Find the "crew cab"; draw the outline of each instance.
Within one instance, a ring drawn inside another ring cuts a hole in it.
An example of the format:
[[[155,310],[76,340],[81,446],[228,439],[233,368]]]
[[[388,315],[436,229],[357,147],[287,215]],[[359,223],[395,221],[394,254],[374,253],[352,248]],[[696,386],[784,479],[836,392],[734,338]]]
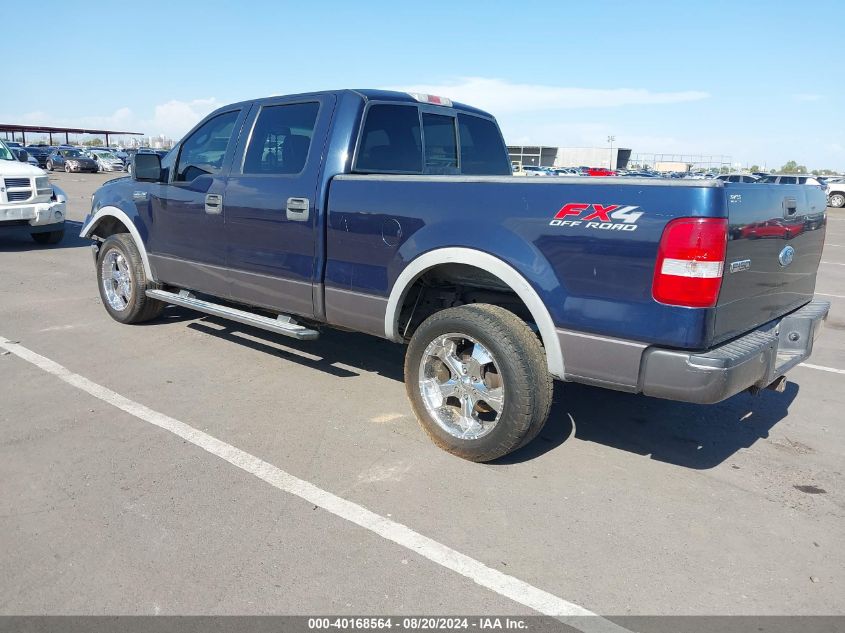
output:
[[[354,330],[407,345],[404,370],[409,401],[423,428],[438,446],[469,460],[489,461],[515,450],[537,435],[550,413],[553,378],[692,403],[716,403],[746,389],[783,388],[785,372],[809,356],[830,304],[814,299],[816,275],[826,233],[825,196],[819,188],[696,180],[596,177],[514,178],[498,124],[489,113],[439,97],[373,90],[341,90],[253,100],[225,106],[206,117],[165,156],[137,153],[132,176],[109,181],[96,192],[80,235],[93,239],[98,287],[106,311],[120,323],[137,323],[157,318],[170,303],[305,341],[317,338],[324,327]],[[746,228],[777,220],[804,227],[800,232],[753,231]]]
[[[47,174],[38,167],[20,161],[6,144],[0,139],[0,237],[15,234],[30,235],[36,242],[44,244],[55,244],[61,241],[65,229],[66,197],[63,191],[50,183]]]

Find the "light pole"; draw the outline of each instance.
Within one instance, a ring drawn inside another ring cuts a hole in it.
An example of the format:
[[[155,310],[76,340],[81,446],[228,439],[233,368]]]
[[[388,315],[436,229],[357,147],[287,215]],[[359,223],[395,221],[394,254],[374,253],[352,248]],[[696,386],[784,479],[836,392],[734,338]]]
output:
[[[609,165],[610,170],[613,170],[613,143],[615,140],[615,136],[611,135],[610,134],[607,138],[607,142],[609,143],[610,147],[610,154]]]

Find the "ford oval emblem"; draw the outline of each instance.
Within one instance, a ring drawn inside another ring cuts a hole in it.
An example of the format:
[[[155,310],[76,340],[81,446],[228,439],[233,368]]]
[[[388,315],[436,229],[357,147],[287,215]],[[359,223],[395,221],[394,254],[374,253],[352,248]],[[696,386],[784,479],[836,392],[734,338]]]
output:
[[[792,246],[788,245],[782,249],[778,256],[778,260],[781,266],[785,267],[790,265],[794,259],[795,254],[795,250]]]

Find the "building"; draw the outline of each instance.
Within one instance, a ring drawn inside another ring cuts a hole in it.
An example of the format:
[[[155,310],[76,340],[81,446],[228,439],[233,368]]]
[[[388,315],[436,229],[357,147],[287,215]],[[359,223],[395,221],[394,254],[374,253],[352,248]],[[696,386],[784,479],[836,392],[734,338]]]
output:
[[[511,162],[514,163],[518,162],[523,165],[551,167],[555,164],[558,148],[554,147],[528,146],[508,146],[508,150]]]
[[[658,171],[713,171],[717,172],[725,168],[730,169],[733,163],[730,155],[680,154],[646,153],[640,153],[630,156],[630,162],[633,169],[652,169]]]
[[[623,169],[627,167],[632,150],[618,147],[597,148],[593,147],[572,148],[541,146],[508,146],[508,151],[512,163],[519,162],[523,165],[530,165],[548,167],[606,167],[614,169]]]

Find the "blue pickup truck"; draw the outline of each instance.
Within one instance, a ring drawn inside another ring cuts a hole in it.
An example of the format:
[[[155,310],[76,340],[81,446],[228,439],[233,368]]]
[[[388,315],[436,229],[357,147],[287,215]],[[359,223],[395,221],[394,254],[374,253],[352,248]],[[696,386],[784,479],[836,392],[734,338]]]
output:
[[[170,303],[302,340],[315,339],[324,326],[360,331],[406,345],[405,380],[410,403],[423,428],[438,446],[467,459],[487,462],[517,449],[537,435],[549,416],[554,378],[693,403],[715,403],[744,390],[783,389],[786,371],[809,356],[830,304],[813,299],[826,224],[824,192],[814,187],[628,178],[515,178],[496,119],[486,112],[439,97],[373,90],[340,90],[261,99],[228,105],[207,116],[165,156],[136,154],[132,176],[109,181],[97,191],[80,235],[93,239],[99,290],[107,313],[123,324],[154,320]]]

